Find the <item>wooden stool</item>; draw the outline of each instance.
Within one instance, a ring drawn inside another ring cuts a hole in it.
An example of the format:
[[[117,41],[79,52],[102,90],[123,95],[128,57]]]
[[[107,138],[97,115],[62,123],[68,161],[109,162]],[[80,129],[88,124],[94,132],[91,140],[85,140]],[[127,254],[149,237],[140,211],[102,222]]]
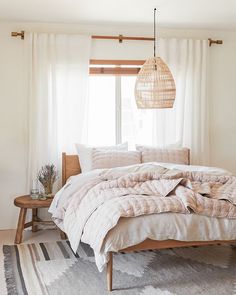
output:
[[[15,243],[18,244],[22,242],[22,236],[24,228],[26,228],[32,226],[32,230],[33,232],[37,231],[37,225],[40,224],[54,224],[54,222],[52,221],[44,221],[39,218],[37,214],[39,208],[49,208],[53,199],[54,198],[48,198],[45,200],[36,200],[32,199],[30,195],[26,195],[15,198],[14,203],[15,206],[20,207],[20,211],[19,216],[17,228],[15,239]],[[25,223],[26,213],[27,213],[27,209],[32,209],[32,221]],[[63,233],[61,233],[61,237],[64,238]]]

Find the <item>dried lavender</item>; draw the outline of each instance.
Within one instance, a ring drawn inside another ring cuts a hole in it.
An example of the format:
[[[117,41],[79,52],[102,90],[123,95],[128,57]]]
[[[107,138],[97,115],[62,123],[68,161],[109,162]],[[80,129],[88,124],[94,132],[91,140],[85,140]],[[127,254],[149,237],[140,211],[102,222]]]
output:
[[[58,177],[58,172],[53,164],[48,164],[44,166],[43,166],[39,172],[38,173],[38,177],[37,177],[40,183],[43,185],[44,189],[44,193],[47,195],[52,194],[53,185],[57,179]]]

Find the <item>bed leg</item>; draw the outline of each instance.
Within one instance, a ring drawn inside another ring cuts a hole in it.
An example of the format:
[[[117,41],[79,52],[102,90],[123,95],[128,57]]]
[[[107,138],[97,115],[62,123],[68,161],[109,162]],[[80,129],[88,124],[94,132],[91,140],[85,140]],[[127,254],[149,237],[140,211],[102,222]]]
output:
[[[66,240],[67,238],[67,237],[66,233],[61,230],[60,231],[60,236],[62,240]]]
[[[113,268],[113,256],[112,252],[109,252],[109,260],[107,264],[107,287],[108,291],[112,291],[112,278],[113,272],[112,274]]]

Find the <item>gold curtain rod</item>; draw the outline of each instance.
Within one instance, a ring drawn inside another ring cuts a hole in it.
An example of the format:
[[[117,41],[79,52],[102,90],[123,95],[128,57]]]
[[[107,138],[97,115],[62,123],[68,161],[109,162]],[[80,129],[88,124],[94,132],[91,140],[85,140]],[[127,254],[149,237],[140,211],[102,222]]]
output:
[[[122,44],[123,40],[135,40],[148,41],[152,41],[155,39],[151,37],[129,37],[121,35],[115,36],[108,36],[92,35],[92,39],[101,39],[114,40],[118,40],[120,44],[121,42]],[[218,44],[216,45],[223,44],[223,40],[214,40],[210,38],[208,38],[210,48],[212,44]],[[11,36],[16,37],[20,36],[23,41],[24,39],[24,31],[20,31],[22,32],[13,32],[12,31]]]

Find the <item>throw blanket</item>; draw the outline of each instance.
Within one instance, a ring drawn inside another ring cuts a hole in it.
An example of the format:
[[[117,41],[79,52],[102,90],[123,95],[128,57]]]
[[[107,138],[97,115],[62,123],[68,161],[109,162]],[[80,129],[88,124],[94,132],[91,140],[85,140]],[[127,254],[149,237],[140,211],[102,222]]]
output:
[[[155,171],[132,173],[116,173],[111,170],[100,175],[90,180],[74,195],[67,208],[64,220],[64,227],[70,241],[73,251],[77,250],[83,231],[85,225],[91,215],[93,215],[94,225],[91,233],[90,246],[98,253],[101,251],[102,245],[107,233],[115,226],[121,217],[133,217],[145,214],[149,214],[167,212],[172,212],[188,214],[193,213],[214,217],[225,218],[236,218],[236,177],[232,176],[225,176],[211,175],[200,172],[184,172],[158,167]]]

